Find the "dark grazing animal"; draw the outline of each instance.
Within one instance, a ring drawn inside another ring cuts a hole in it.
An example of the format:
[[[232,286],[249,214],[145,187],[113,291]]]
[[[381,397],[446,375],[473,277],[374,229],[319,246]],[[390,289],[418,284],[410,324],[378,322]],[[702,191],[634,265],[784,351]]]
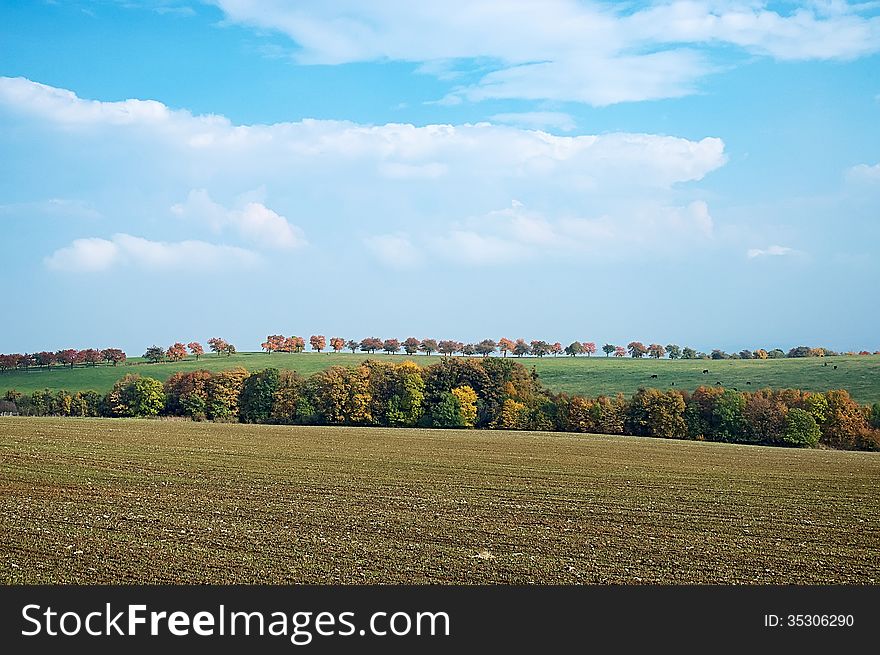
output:
[[[657,379],[658,377],[658,375],[656,374],[652,374],[650,377],[653,379]]]
[[[707,369],[705,369],[701,372],[704,374],[708,374],[709,372],[709,370]]]
[[[838,366],[836,365],[834,365],[833,368],[835,370],[837,370]]]

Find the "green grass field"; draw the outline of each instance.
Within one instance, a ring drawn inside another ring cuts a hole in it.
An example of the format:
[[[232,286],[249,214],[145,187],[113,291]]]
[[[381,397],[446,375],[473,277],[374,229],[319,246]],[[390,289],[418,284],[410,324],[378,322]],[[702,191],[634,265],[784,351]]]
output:
[[[797,450],[710,443],[569,434],[266,426],[116,419],[0,418],[0,583],[628,583],[811,584],[880,582],[880,453]]]
[[[692,390],[702,384],[713,385],[719,381],[726,387],[750,390],[767,387],[780,388],[786,387],[817,391],[845,388],[861,403],[880,402],[880,355],[843,357],[764,360],[663,360],[593,357],[554,357],[513,359],[530,368],[534,366],[544,384],[554,391],[592,396],[622,392],[630,396],[641,386]],[[28,393],[41,388],[76,390],[92,389],[102,392],[109,390],[116,379],[131,371],[165,380],[175,371],[202,368],[213,370],[242,366],[252,371],[271,366],[296,370],[305,376],[331,365],[355,365],[367,357],[363,354],[298,353],[241,353],[231,357],[210,355],[171,364],[146,364],[133,360],[129,365],[66,369],[54,367],[50,370],[8,371],[0,374],[0,392],[9,388]],[[416,356],[409,359],[425,366],[441,360],[440,356]],[[403,361],[406,356],[378,354],[372,357],[382,360]]]

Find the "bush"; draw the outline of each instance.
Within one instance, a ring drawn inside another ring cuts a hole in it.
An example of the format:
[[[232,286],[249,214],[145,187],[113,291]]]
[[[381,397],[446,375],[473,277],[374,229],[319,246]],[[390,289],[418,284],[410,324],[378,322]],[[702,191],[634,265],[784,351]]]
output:
[[[821,433],[820,429],[813,416],[805,410],[795,408],[789,410],[786,419],[786,425],[782,437],[781,443],[785,445],[797,447],[815,447],[818,443]]]

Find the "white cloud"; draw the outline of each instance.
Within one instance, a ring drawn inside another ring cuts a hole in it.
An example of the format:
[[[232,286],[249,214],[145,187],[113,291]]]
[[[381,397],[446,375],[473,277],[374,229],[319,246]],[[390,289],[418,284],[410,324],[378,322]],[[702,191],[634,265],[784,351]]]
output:
[[[637,255],[672,253],[695,244],[706,244],[713,236],[713,222],[705,201],[695,201],[684,207],[673,207],[643,204],[614,216],[604,215],[594,218],[549,216],[529,209],[515,199],[508,208],[492,211],[483,216],[470,219],[452,228],[447,235],[438,237],[429,235],[424,237],[435,255],[461,263],[476,265],[502,264],[537,257],[550,258],[588,256],[602,258]]]
[[[772,256],[784,256],[792,254],[795,252],[792,248],[776,245],[772,245],[765,249],[752,248],[747,251],[747,258],[751,259],[759,257]]]
[[[75,239],[70,245],[57,250],[45,260],[47,267],[56,271],[91,273],[107,271],[122,265],[130,265],[154,271],[211,271],[229,268],[251,267],[258,262],[258,257],[252,252],[239,248],[197,241],[159,242],[120,233],[110,239],[94,238]]]
[[[265,125],[237,126],[220,116],[197,116],[150,101],[103,102],[79,99],[75,94],[19,78],[0,78],[0,104],[22,115],[70,128],[74,124],[104,129],[105,138],[119,139],[131,133],[143,151],[161,150],[165,166],[176,166],[189,175],[196,166],[201,177],[220,171],[239,180],[275,178],[284,179],[294,174],[313,178],[325,172],[336,178],[354,168],[361,179],[373,173],[381,178],[451,179],[485,182],[490,179],[531,178],[536,183],[584,186],[625,183],[627,187],[665,187],[680,182],[698,180],[725,163],[724,144],[720,138],[708,137],[696,141],[670,136],[622,133],[595,135],[561,136],[489,123],[415,126],[407,124],[368,126],[339,121],[305,119],[299,122]]]
[[[101,272],[109,269],[120,260],[120,250],[117,244],[112,241],[99,238],[84,238],[74,240],[71,245],[57,250],[45,260],[46,265],[51,269],[62,271],[89,272]]]
[[[860,164],[847,169],[845,176],[848,182],[875,184],[880,182],[880,164],[870,165],[864,164]]]
[[[576,125],[574,120],[569,114],[562,112],[540,111],[534,111],[532,112],[523,112],[501,113],[491,116],[490,120],[494,122],[509,124],[530,128],[554,128],[565,132],[569,132],[575,129]]]
[[[573,0],[452,0],[442,3],[389,0],[370,2],[332,0],[304,5],[277,0],[214,0],[229,21],[283,33],[297,43],[296,60],[307,65],[393,60],[421,63],[420,71],[448,80],[469,65],[478,72],[490,68],[476,83],[460,88],[445,100],[508,98],[572,100],[598,105],[684,95],[693,92],[698,81],[714,69],[712,47],[730,45],[748,53],[788,60],[854,58],[880,52],[880,17],[873,16],[870,4],[816,3],[784,14],[768,7],[767,3],[741,0],[657,2],[634,10],[629,3],[577,2]]]
[[[652,251],[660,244],[673,252],[678,246],[666,233],[704,239],[712,235],[712,221],[704,202],[687,204],[696,191],[678,186],[699,180],[726,162],[723,140],[711,136],[696,140],[664,135],[621,133],[571,136],[490,123],[415,126],[406,124],[362,125],[340,121],[307,120],[266,125],[234,125],[222,116],[200,116],[166,108],[120,123],[118,103],[93,101],[21,79],[0,78],[0,106],[5,121],[82,153],[101,143],[102,159],[89,177],[104,196],[130,187],[145,190],[134,202],[119,193],[118,221],[144,221],[151,226],[168,211],[186,220],[172,229],[201,227],[263,249],[290,249],[304,244],[307,230],[313,243],[347,234],[406,235],[409,244],[388,239],[364,242],[367,250],[391,266],[408,267],[424,256],[471,262],[501,263],[519,255],[552,257],[559,253],[632,254],[617,243]],[[141,233],[142,225],[114,227],[121,232]],[[525,200],[530,210],[518,204],[498,211],[515,197]],[[299,226],[285,218],[294,210]],[[86,122],[70,123],[71,114]]]
[[[205,189],[195,189],[190,191],[186,201],[172,206],[171,212],[181,217],[191,218],[205,222],[217,233],[228,226],[234,228],[245,240],[267,249],[292,249],[305,245],[306,241],[301,229],[289,223],[287,219],[259,202],[248,202],[239,209],[228,209],[213,201]]]
[[[419,265],[422,259],[420,252],[404,234],[386,234],[368,237],[363,240],[366,247],[380,262],[391,268],[401,270],[410,269]]]

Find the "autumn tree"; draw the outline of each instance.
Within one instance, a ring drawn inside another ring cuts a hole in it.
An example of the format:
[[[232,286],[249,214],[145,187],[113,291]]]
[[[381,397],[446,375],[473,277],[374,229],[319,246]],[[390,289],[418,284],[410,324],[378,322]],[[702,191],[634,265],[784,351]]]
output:
[[[614,352],[614,356],[617,357],[622,357],[626,356],[626,350],[624,347],[620,346],[616,346]]]
[[[169,415],[187,416],[195,420],[203,420],[207,417],[208,385],[213,376],[211,372],[204,370],[180,371],[173,374],[164,384],[164,389],[166,396],[166,410]]]
[[[583,342],[582,344],[583,352],[590,356],[596,353],[597,349],[595,342]]]
[[[97,366],[102,360],[101,352],[98,349],[90,348],[79,352],[78,358],[80,362],[90,366]]]
[[[317,422],[330,425],[347,425],[370,424],[373,419],[371,412],[372,400],[370,390],[370,369],[363,365],[356,368],[333,366],[313,374],[306,382],[305,392]]]
[[[454,340],[441,340],[438,345],[438,351],[446,356],[450,356],[459,351],[465,346],[462,343]]]
[[[337,353],[341,352],[346,346],[346,342],[344,338],[338,337],[331,337],[329,342],[332,349]]]
[[[495,352],[497,345],[495,341],[491,339],[485,339],[477,343],[475,347],[476,352],[484,357],[488,357],[491,353]]]
[[[615,353],[617,347],[615,345],[606,343],[602,348],[603,352],[605,352],[606,356],[607,357],[614,353]]]
[[[640,358],[644,356],[648,352],[646,347],[642,343],[637,341],[633,341],[627,345],[627,349],[629,353],[632,358]]]
[[[153,345],[147,349],[143,357],[146,361],[153,363],[157,363],[164,360],[165,356],[165,351],[161,346]]]
[[[386,353],[391,354],[395,354],[400,351],[401,345],[398,339],[394,338],[383,340],[382,348]]]
[[[477,396],[475,391],[470,387],[468,385],[453,388],[451,392],[458,406],[458,413],[461,420],[461,427],[469,428],[474,426],[477,415]]]
[[[204,352],[202,345],[198,342],[190,342],[187,346],[191,354],[195,357],[196,361],[198,361],[200,357]]]
[[[260,346],[269,353],[281,351],[285,349],[286,341],[284,336],[279,334],[274,335],[268,335],[266,341]]]
[[[284,340],[284,352],[295,353],[303,352],[305,348],[305,342],[303,338],[298,336],[291,336]]]
[[[215,337],[208,340],[208,344],[211,351],[216,352],[218,356],[226,351],[226,347],[228,344],[224,339]]]
[[[565,347],[565,354],[574,357],[579,354],[583,353],[583,346],[579,341],[575,341]]]
[[[420,345],[420,341],[414,337],[408,337],[403,343],[403,348],[407,355],[414,355],[418,352]]]
[[[528,355],[532,352],[532,347],[523,339],[521,338],[516,340],[511,352],[517,357]]]
[[[437,352],[439,347],[436,340],[432,339],[423,339],[419,345],[419,350],[424,351],[427,356],[430,356],[432,352]]]
[[[670,359],[678,359],[681,357],[682,351],[678,345],[674,344],[666,344],[666,350]]]
[[[168,360],[173,362],[182,360],[186,358],[187,352],[185,345],[179,342],[176,342],[166,350],[166,356]]]
[[[310,338],[310,344],[312,349],[320,353],[326,346],[326,338],[322,335],[312,335]]]
[[[369,337],[364,339],[360,343],[360,350],[372,354],[377,350],[382,349],[384,343],[380,338],[374,337]]]
[[[656,344],[650,344],[647,349],[650,357],[657,359],[662,358],[666,353],[666,349],[662,345]]]
[[[57,360],[64,365],[69,365],[72,369],[78,360],[79,351],[74,349],[64,349],[66,350],[61,350],[56,353]],[[18,360],[16,358],[16,365]],[[19,354],[17,357],[21,357]]]
[[[229,343],[226,343],[224,348],[223,351],[227,356],[228,357],[236,353],[236,348],[233,344]]]
[[[359,346],[359,342],[358,342],[354,340],[349,340],[346,344],[346,348],[350,349],[353,354],[355,353]]]
[[[509,339],[505,338],[501,338],[498,343],[498,348],[501,353],[503,357],[506,357],[508,352],[512,352],[515,347],[515,343]]]
[[[214,421],[234,421],[238,419],[239,413],[239,399],[243,383],[248,376],[248,371],[240,366],[214,374],[206,384],[207,398],[208,396],[206,411],[207,418]]]
[[[50,367],[58,360],[54,352],[43,351],[33,355],[38,366],[43,367]],[[103,356],[106,351],[102,351],[102,358],[108,361],[111,361],[109,359]]]
[[[554,342],[550,347],[550,352],[555,356],[557,356],[563,352],[563,348],[560,342]]]

